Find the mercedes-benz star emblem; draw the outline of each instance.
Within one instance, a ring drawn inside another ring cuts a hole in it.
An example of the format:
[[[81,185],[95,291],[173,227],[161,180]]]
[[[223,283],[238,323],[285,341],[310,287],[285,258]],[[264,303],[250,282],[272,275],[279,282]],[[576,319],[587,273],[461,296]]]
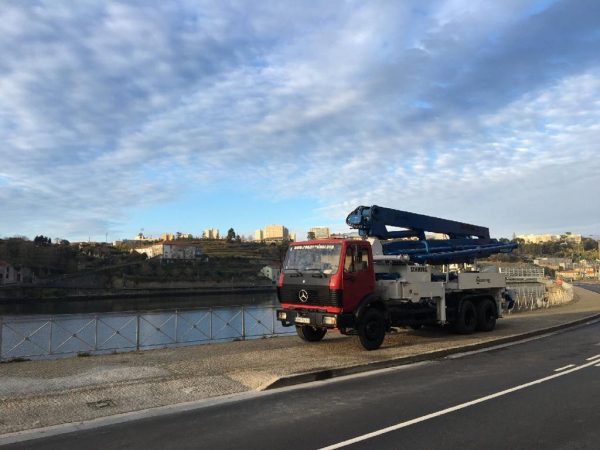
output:
[[[308,300],[309,296],[307,291],[303,289],[299,291],[298,296],[299,300],[304,303],[306,303]]]

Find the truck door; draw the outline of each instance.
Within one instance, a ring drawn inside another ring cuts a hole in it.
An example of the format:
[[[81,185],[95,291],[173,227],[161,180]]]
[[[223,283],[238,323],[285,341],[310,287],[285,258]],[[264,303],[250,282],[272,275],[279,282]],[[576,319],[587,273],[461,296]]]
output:
[[[363,298],[367,295],[374,292],[375,283],[369,244],[359,243],[351,243],[347,245],[344,261],[343,288],[344,294],[344,311],[349,312],[354,312]]]

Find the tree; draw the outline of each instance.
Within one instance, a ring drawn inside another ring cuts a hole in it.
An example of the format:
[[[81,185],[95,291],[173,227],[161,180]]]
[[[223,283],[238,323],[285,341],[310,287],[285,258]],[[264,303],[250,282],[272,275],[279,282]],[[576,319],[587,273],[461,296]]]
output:
[[[316,237],[314,232],[313,231],[309,231],[307,234],[307,240],[315,240]]]
[[[34,244],[37,246],[47,246],[51,244],[51,239],[42,235],[41,235],[34,237]]]
[[[233,228],[230,228],[227,233],[226,241],[229,242],[231,242],[235,240],[236,236],[236,234]]]

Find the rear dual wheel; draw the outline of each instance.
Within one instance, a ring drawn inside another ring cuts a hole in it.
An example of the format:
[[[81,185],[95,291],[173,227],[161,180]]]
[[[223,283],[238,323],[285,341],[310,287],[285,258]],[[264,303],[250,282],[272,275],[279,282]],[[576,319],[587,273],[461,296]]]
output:
[[[497,317],[496,304],[490,299],[481,299],[476,304],[470,300],[464,300],[461,305],[454,325],[457,332],[461,334],[471,334],[477,330],[482,331],[492,331],[495,327]]]
[[[480,301],[477,305],[477,330],[487,332],[492,331],[495,327],[497,317],[497,313],[496,304],[490,299],[485,299]]]

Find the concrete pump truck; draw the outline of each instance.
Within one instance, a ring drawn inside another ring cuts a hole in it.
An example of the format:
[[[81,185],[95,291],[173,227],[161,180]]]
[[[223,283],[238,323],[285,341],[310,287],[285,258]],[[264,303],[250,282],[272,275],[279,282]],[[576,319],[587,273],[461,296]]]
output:
[[[477,331],[491,331],[502,314],[502,302],[510,299],[506,292],[506,280],[502,273],[468,270],[444,270],[449,266],[463,265],[496,253],[507,253],[516,248],[516,244],[500,242],[490,237],[488,228],[414,213],[386,208],[374,205],[358,207],[347,216],[346,223],[364,239],[323,239],[292,243],[287,252],[277,284],[277,291],[281,309],[277,309],[277,319],[285,326],[295,326],[299,337],[308,342],[320,341],[329,329],[337,328],[342,334],[357,335],[360,343],[366,350],[374,350],[382,345],[386,333],[393,327],[407,326],[417,328],[426,325],[452,326],[458,333],[469,334]],[[445,234],[449,239],[427,239],[425,232]]]

